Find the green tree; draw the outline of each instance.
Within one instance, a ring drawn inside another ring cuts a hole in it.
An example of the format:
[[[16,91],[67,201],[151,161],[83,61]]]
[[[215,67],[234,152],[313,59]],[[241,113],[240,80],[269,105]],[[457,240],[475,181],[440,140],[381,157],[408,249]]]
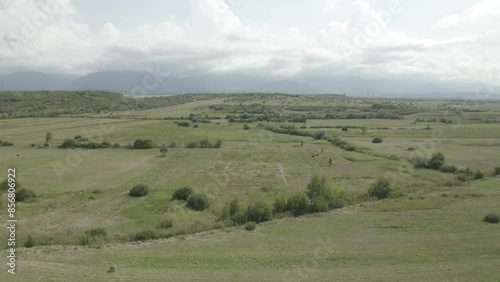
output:
[[[434,153],[428,163],[429,168],[435,170],[439,170],[445,163],[445,157],[443,153],[437,152],[435,153]]]
[[[307,191],[306,193],[310,200],[317,196],[322,196],[325,194],[326,186],[326,178],[319,177],[318,175],[314,175],[311,179],[307,187]]]

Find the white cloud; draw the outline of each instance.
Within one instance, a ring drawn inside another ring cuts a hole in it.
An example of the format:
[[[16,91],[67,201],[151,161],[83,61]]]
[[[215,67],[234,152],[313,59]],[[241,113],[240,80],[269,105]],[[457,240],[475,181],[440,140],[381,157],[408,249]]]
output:
[[[319,74],[365,74],[369,75],[390,74],[411,74],[449,80],[473,80],[478,72],[484,71],[493,72],[497,69],[498,56],[495,51],[500,41],[495,33],[475,33],[437,39],[417,38],[397,28],[395,21],[405,15],[392,14],[385,8],[377,10],[367,0],[358,0],[351,4],[353,15],[350,19],[342,21],[331,21],[313,37],[300,26],[289,26],[282,31],[271,32],[267,29],[247,26],[231,10],[224,0],[189,0],[192,14],[190,21],[179,22],[174,16],[167,16],[167,20],[156,24],[143,24],[129,30],[119,29],[110,21],[93,33],[85,23],[76,21],[76,12],[72,2],[63,0],[27,1],[3,0],[6,9],[0,10],[0,37],[4,44],[0,45],[0,71],[6,72],[27,69],[82,74],[102,70],[144,70],[145,65],[158,65],[173,74],[185,75],[212,72],[249,72],[272,75]],[[446,21],[456,23],[482,15],[476,7]],[[324,7],[334,13],[339,0],[325,2]],[[350,56],[345,55],[345,46],[353,47],[355,52]],[[40,3],[51,3],[52,8],[41,6]],[[32,20],[43,19],[43,25]],[[34,33],[25,33],[32,28]]]
[[[324,6],[322,10],[322,15],[328,16],[333,15],[336,9],[338,4],[344,0],[324,0]]]
[[[434,25],[435,28],[448,28],[453,27],[460,24],[491,24],[489,20],[496,19],[497,21],[500,14],[500,1],[496,0],[484,0],[467,9],[467,10],[462,13],[454,15],[449,15],[442,18],[439,22]]]

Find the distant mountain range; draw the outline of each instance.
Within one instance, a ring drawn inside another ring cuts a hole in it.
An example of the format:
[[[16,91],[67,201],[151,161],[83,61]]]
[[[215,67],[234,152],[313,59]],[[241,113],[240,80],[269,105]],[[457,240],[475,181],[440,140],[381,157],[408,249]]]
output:
[[[344,75],[334,76],[298,76],[285,78],[273,78],[261,76],[239,74],[217,75],[207,75],[191,77],[163,76],[157,76],[146,72],[122,71],[103,71],[81,76],[26,71],[0,76],[0,91],[15,90],[104,90],[127,94],[147,95],[152,94],[218,93],[242,93],[255,92],[301,94],[346,94],[350,96],[372,97],[411,98],[456,98],[458,93],[472,93],[477,86],[472,84],[460,84],[438,81],[433,82],[425,81],[420,81],[402,77],[394,78],[376,78]],[[500,95],[489,95],[490,99],[499,99]],[[464,99],[472,94],[463,94],[460,98]]]

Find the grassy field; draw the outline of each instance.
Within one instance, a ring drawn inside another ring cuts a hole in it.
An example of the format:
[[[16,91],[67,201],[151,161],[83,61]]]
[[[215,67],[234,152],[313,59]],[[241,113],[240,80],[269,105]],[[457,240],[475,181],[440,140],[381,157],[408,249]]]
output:
[[[451,102],[429,101],[412,101],[412,108],[421,110],[395,119],[328,119],[308,118],[305,123],[267,120],[248,122],[249,130],[242,129],[245,123],[229,122],[225,117],[261,107],[265,113],[276,111],[271,118],[301,113],[315,117],[340,110],[357,114],[371,110],[373,103],[391,103],[342,97],[306,96],[249,96],[235,95],[211,100],[191,101],[170,106],[120,112],[121,118],[110,118],[107,112],[37,118],[0,119],[0,140],[13,142],[14,146],[0,146],[0,181],[7,177],[7,169],[15,167],[20,185],[36,192],[37,198],[17,204],[17,239],[22,247],[30,235],[37,242],[34,248],[18,248],[18,274],[14,280],[4,272],[0,273],[0,281],[64,281],[64,277],[73,277],[79,281],[243,281],[402,281],[498,281],[500,276],[499,225],[481,222],[487,213],[500,213],[500,179],[490,174],[500,163],[500,130],[496,119],[500,113],[500,103],[480,103],[478,112],[463,112],[459,122],[441,123],[442,108],[470,107]],[[260,201],[272,205],[275,199],[304,191],[313,175],[325,177],[329,186],[351,195],[358,200],[344,208],[300,217],[276,216],[274,220],[259,224],[256,231],[245,231],[242,226],[231,227],[218,219],[226,203],[236,198],[244,208]],[[484,179],[458,181],[455,174],[426,169],[415,169],[407,160],[416,155],[430,158],[434,152],[443,152],[447,164],[484,172]],[[188,209],[183,202],[170,200],[174,190],[189,185],[197,192],[207,194],[211,206],[202,212]],[[389,177],[400,196],[378,201],[366,196],[368,189],[381,176]],[[73,139],[77,134],[96,142],[118,143],[120,148],[94,149],[58,149],[65,139]],[[326,132],[324,140],[265,131],[266,126],[292,126],[305,132]],[[130,242],[129,237],[140,231],[164,232],[171,238],[144,242]],[[168,151],[163,158],[158,148],[143,150],[129,149],[136,139],[151,139],[157,146],[168,145]],[[87,246],[80,241],[85,232],[100,227],[105,228],[108,236]],[[222,148],[185,148],[186,144],[203,140],[222,140]],[[150,193],[144,198],[132,198],[127,193],[136,183],[150,186]],[[183,127],[176,125],[191,114],[210,117],[210,122],[189,122],[199,127]],[[331,144],[326,140],[332,137],[340,138],[358,149],[350,151]],[[157,228],[166,219],[171,219],[174,225],[166,231]],[[3,192],[0,209],[7,210],[7,195]],[[48,147],[42,147],[47,132],[53,133]],[[110,265],[117,265],[118,273],[105,273]],[[373,137],[382,137],[383,143],[372,143]],[[2,211],[0,220],[6,223],[7,215]],[[4,227],[0,233],[1,238],[8,238]]]

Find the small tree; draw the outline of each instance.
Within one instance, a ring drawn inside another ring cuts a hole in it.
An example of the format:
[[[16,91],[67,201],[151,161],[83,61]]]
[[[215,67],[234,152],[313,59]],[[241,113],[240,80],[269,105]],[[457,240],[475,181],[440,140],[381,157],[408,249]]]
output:
[[[377,179],[377,180],[370,188],[368,192],[369,195],[378,199],[385,199],[389,197],[392,191],[392,187],[391,186],[392,182],[391,178],[381,177]]]
[[[209,207],[209,201],[207,196],[203,194],[198,194],[194,193],[189,196],[187,200],[187,207],[194,210],[199,211],[201,211]]]
[[[317,196],[322,196],[325,194],[326,186],[326,178],[319,177],[318,175],[314,175],[310,181],[307,187],[307,191],[306,193],[310,200]]]
[[[149,192],[149,188],[147,185],[141,184],[139,184],[135,186],[129,191],[129,196],[134,197],[142,197],[146,196]]]

